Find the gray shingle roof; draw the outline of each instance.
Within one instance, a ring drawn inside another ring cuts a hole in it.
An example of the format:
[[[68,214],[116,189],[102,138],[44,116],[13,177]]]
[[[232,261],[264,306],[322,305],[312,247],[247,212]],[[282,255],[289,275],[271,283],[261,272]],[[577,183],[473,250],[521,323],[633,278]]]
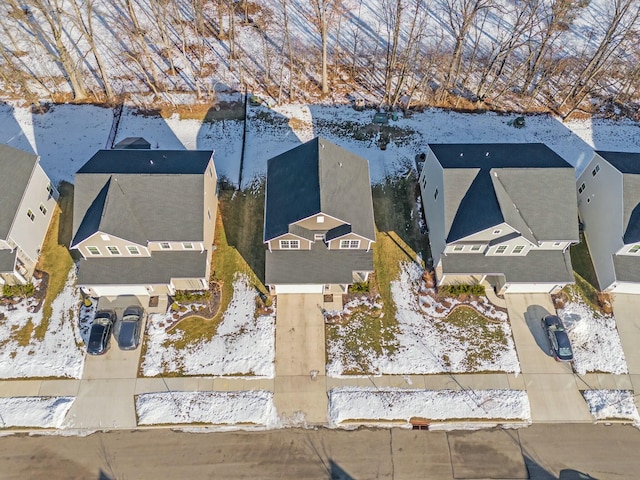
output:
[[[26,188],[38,159],[37,155],[32,154],[0,143],[0,239],[6,239],[12,224]]]
[[[190,251],[188,252],[153,252],[150,257],[116,257],[83,259],[79,262],[78,285],[133,285],[168,284],[171,279],[186,278],[206,278],[207,252]]]
[[[360,250],[329,250],[322,244],[313,244],[311,250],[283,250],[266,252],[265,277],[265,283],[269,285],[286,284],[351,284],[353,280],[352,271],[373,271],[373,253]]]
[[[368,239],[375,240],[375,231],[368,161],[322,138],[318,137],[273,158],[268,161],[266,198],[265,203],[265,220],[264,241],[269,240],[288,232],[289,224],[321,212],[351,224],[352,231]]]
[[[623,242],[626,244],[640,242],[640,175],[636,174],[631,174],[625,173],[623,176],[623,189],[622,193],[623,207],[623,221],[622,225],[623,231]]]
[[[600,151],[596,151],[596,153],[608,162],[623,174],[640,174],[640,153],[622,152]]]
[[[444,169],[444,186],[445,230],[447,242],[452,242],[502,223],[506,222],[531,241],[560,240],[578,240],[577,213],[577,203],[575,197],[575,173],[573,167],[544,144],[430,144],[429,146]]]
[[[525,256],[503,256],[499,255],[487,256],[483,254],[459,253],[442,256],[443,271],[449,274],[469,275],[474,274],[504,274],[508,283],[574,283],[574,278],[568,251],[564,253],[559,250],[536,250],[530,252]]]
[[[13,251],[6,249],[0,249],[0,273],[10,273],[14,271],[16,257],[17,255],[17,249]]]
[[[204,174],[212,152],[188,151],[151,151],[161,159],[150,165],[145,150],[113,150],[100,152],[76,173],[74,193],[74,239],[72,245],[76,245],[98,231],[106,233],[144,245],[149,241],[192,241],[204,238]],[[158,166],[157,172],[150,168]],[[105,152],[114,153],[106,156]],[[140,167],[136,173],[136,165]]]
[[[614,267],[617,281],[629,282],[640,283],[640,257],[629,255],[614,255],[613,256]]]

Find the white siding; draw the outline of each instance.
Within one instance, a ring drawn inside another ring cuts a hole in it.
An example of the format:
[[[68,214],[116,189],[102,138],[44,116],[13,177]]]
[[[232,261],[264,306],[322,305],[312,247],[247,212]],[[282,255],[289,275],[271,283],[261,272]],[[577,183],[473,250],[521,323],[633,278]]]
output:
[[[441,256],[445,249],[445,239],[444,198],[443,170],[432,151],[429,149],[419,181],[420,185],[421,195],[425,217],[429,231],[429,237],[434,265],[438,264]],[[436,189],[438,192],[437,198],[434,198]]]
[[[557,284],[537,284],[534,283],[530,284],[508,284],[504,287],[503,294],[516,293],[550,293],[556,288]]]
[[[324,294],[324,285],[311,285],[302,284],[298,285],[275,285],[275,295],[284,294],[317,293]]]

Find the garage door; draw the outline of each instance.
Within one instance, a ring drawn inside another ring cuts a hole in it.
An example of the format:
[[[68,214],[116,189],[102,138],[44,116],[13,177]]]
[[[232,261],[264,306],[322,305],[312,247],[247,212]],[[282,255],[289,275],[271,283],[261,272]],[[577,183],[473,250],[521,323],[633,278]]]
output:
[[[122,286],[96,286],[92,288],[98,296],[108,296],[131,295],[139,295],[144,296],[149,294],[147,290],[144,286],[130,285],[126,285]]]
[[[611,290],[615,293],[638,294],[640,294],[640,284],[636,283],[619,283]]]
[[[549,293],[557,286],[554,284],[509,284],[505,289],[504,293]]]
[[[296,285],[275,285],[275,294],[285,294],[308,293],[318,293],[322,294],[324,291],[324,285],[316,285],[300,284]]]

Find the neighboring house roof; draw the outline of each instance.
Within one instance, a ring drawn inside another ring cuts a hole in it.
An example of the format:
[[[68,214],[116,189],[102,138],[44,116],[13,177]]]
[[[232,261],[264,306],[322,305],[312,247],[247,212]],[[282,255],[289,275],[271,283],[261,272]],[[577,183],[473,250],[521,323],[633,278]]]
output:
[[[288,232],[290,224],[319,213],[329,215],[350,224],[352,232],[371,240],[375,240],[375,232],[368,161],[322,138],[318,137],[310,141],[268,160],[265,208],[265,219],[264,240],[267,241]]]
[[[622,191],[623,211],[623,243],[628,244],[640,242],[640,153],[596,151],[597,154],[608,162],[623,175],[623,187]]]
[[[628,282],[638,282],[640,278],[640,257],[629,255],[613,255],[614,267],[617,281]]]
[[[505,222],[516,229],[526,238],[535,243],[548,240],[578,240],[577,215],[577,206],[575,196],[575,175],[573,167],[544,144],[429,144],[430,148],[443,168],[444,188],[445,230],[447,244]]]
[[[204,238],[204,184],[203,177],[213,151],[118,150],[101,150],[76,173],[74,192],[74,236],[72,247],[96,233],[101,232],[144,245],[149,241],[192,241]]]
[[[30,179],[35,166],[38,160],[38,156],[0,143],[0,238],[5,239],[7,238],[18,208]]]
[[[569,252],[563,252],[559,250],[530,250],[526,256],[492,255],[459,253],[442,256],[442,263],[444,274],[464,275],[471,274],[475,275],[480,274],[490,275],[495,274],[504,274],[507,283],[574,283],[573,271],[571,266]]]
[[[0,249],[0,273],[10,273],[14,271],[16,258],[17,254],[17,249],[12,250],[6,249]]]
[[[206,258],[207,253],[198,251],[176,252],[165,252],[155,251],[148,257],[119,257],[82,259],[79,263],[78,272],[78,285],[133,285],[168,284],[171,279],[186,278],[205,278],[207,265]]]
[[[141,137],[127,137],[116,144],[112,149],[151,149],[151,144],[147,140]]]
[[[265,285],[285,284],[353,284],[353,271],[373,271],[373,251],[355,250],[328,250],[322,243],[312,245],[311,250],[277,250],[266,253],[265,276]]]

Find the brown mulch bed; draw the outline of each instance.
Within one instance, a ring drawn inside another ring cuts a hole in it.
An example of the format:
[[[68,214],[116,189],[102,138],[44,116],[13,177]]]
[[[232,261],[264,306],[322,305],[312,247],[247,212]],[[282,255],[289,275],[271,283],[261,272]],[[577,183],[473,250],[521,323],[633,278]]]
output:
[[[47,272],[36,270],[33,275],[33,279],[41,280],[37,287],[34,294],[30,298],[31,302],[28,308],[31,313],[36,313],[41,309],[45,299],[49,280],[49,275]],[[6,297],[0,296],[0,305],[6,306],[10,310],[14,309],[14,305],[21,302],[24,298],[19,296],[13,297]]]
[[[185,312],[174,312],[168,322],[166,327],[167,331],[175,327],[180,321],[190,317],[197,316],[205,319],[206,320],[212,320],[217,314],[220,309],[222,285],[217,282],[211,282],[209,286],[209,291],[212,293],[208,299],[203,299],[198,302],[193,302],[191,305],[196,308]],[[169,306],[170,310],[174,301],[173,297],[170,297]]]

